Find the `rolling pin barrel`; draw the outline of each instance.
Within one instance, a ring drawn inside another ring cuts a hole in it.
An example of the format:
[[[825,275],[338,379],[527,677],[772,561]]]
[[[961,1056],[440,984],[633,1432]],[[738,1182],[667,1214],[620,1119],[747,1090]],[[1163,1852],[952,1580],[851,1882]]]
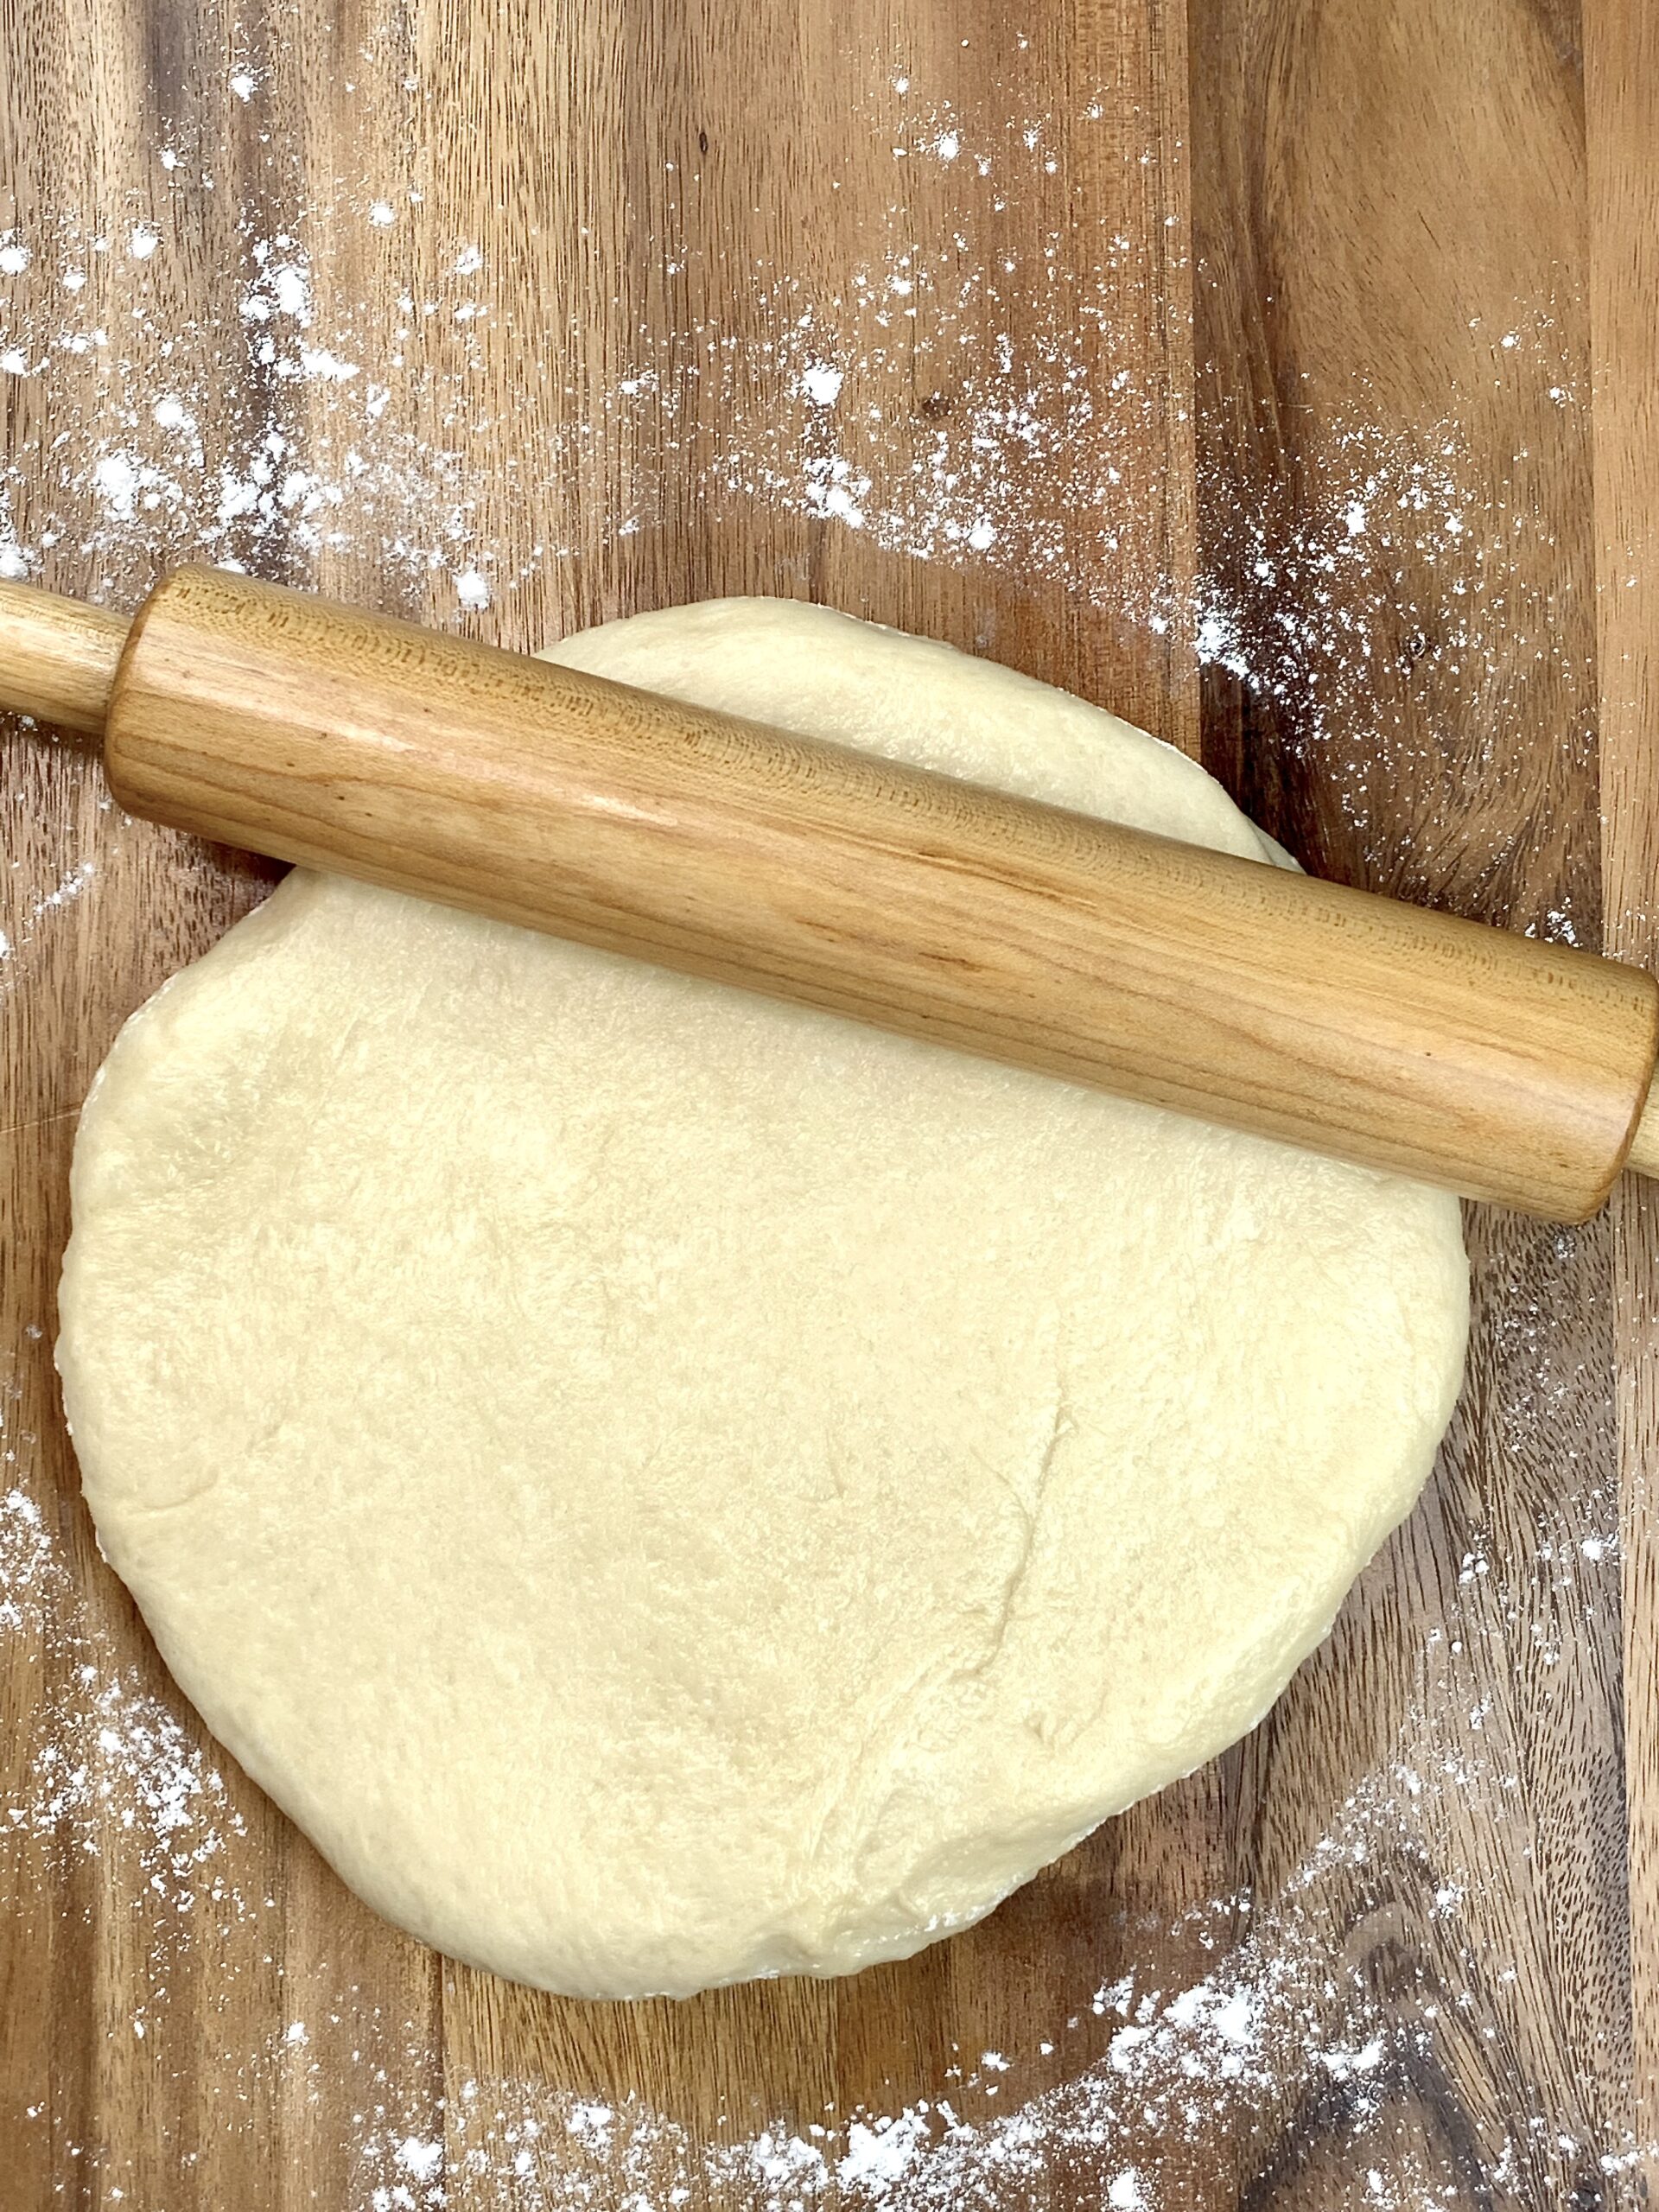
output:
[[[189,831],[474,910],[1565,1220],[1599,1206],[1630,1150],[1659,1046],[1659,991],[1646,974],[1586,955],[1028,802],[221,572],[181,570],[152,594],[113,671],[104,740],[111,787],[123,806]],[[86,715],[90,677],[60,681]],[[1659,1131],[1646,1129],[1641,1165],[1659,1155]]]

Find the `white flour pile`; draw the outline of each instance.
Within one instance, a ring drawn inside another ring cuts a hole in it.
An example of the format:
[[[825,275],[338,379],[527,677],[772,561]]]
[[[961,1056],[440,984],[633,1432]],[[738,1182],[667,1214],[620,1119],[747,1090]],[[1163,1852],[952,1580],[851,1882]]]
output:
[[[1163,406],[1131,342],[1163,277],[1126,238],[1061,233],[1031,263],[1007,260],[1001,216],[1055,169],[1043,116],[967,117],[893,72],[870,111],[895,157],[963,179],[961,228],[920,241],[895,209],[848,267],[811,276],[770,266],[692,286],[683,256],[664,246],[658,275],[671,309],[602,386],[575,365],[527,364],[526,378],[567,375],[574,395],[556,439],[527,452],[470,397],[497,302],[489,255],[457,236],[436,278],[383,312],[327,278],[337,240],[396,241],[419,194],[389,185],[239,224],[231,312],[213,325],[167,321],[167,272],[200,176],[175,148],[157,147],[161,213],[93,230],[76,208],[0,237],[0,384],[19,428],[0,483],[0,575],[83,579],[124,603],[160,561],[201,556],[290,575],[359,574],[452,618],[492,608],[604,528],[622,540],[693,499],[740,524],[747,505],[820,518],[906,558],[1056,580],[1110,621],[1153,632],[1263,697],[1320,763],[1359,837],[1373,826],[1402,740],[1373,664],[1375,616],[1437,640],[1439,683],[1480,695],[1521,624],[1562,664],[1546,610],[1513,602],[1516,532],[1529,526],[1526,458],[1478,472],[1455,412],[1408,440],[1368,425],[1366,391],[1324,396],[1333,433],[1311,509],[1225,512],[1226,556],[1192,585],[1136,569],[1163,499],[1140,441]],[[1592,1825],[1584,1799],[1537,1793],[1484,1684],[1541,1671],[1589,1703],[1619,1604],[1615,1503],[1565,1442],[1611,1424],[1598,1380],[1564,1364],[1579,1245],[1546,1234],[1519,1245],[1490,1333],[1509,1382],[1492,1451],[1506,1494],[1484,1504],[1454,1481],[1432,1503],[1437,1555],[1463,1561],[1419,1656],[1410,1702],[1312,1847],[1279,1839],[1288,1872],[1271,1902],[1195,1894],[1155,1944],[1193,1969],[1171,1988],[1122,1967],[1134,1932],[1102,1928],[1100,1963],[1030,2049],[965,2052],[941,2080],[883,2108],[783,2118],[743,2110],[707,2140],[638,2102],[481,2075],[426,2100],[398,2083],[431,2078],[425,2029],[408,2024],[405,2077],[373,2055],[399,2037],[347,1981],[262,2048],[223,2054],[249,2082],[281,2080],[320,2109],[325,2066],[346,2076],[353,2194],[340,2212],[421,2212],[457,2201],[536,2212],[882,2205],[889,2212],[1025,2207],[1059,2173],[1111,2212],[1184,2212],[1193,2171],[1266,2155],[1291,2117],[1339,2154],[1327,2203],[1402,2212],[1465,2202],[1615,2202],[1638,2146],[1598,2115],[1619,2108],[1618,2053],[1573,2044],[1573,2110],[1494,2110],[1469,2139],[1424,2132],[1421,2116],[1473,2037],[1506,2037],[1504,2080],[1527,2076],[1524,1964],[1497,1951],[1484,1895],[1515,1866],[1564,1861]],[[18,1679],[43,1685],[0,1802],[0,1909],[36,1909],[28,1882],[59,1852],[99,1864],[130,1908],[152,1986],[129,2028],[142,2041],[169,2009],[164,1966],[208,1916],[281,1919],[257,1878],[248,1786],[217,1770],[190,1715],[93,1624],[10,1382],[0,1475],[0,1638]],[[100,843],[29,862],[0,934],[0,999],[27,991],[49,932],[96,929]],[[121,2152],[65,2139],[44,2080],[0,2083],[9,2119],[49,2132],[62,2185],[124,2187]],[[1577,406],[1546,318],[1521,305],[1492,344],[1496,370]],[[1408,1532],[1357,1601],[1374,1636],[1401,1635],[1395,1588],[1433,1581],[1427,1523]],[[422,329],[442,322],[454,365],[439,443],[415,439]],[[1437,1933],[1422,1973],[1378,1976],[1396,1903]],[[885,429],[936,385],[950,394],[919,444]],[[488,486],[512,448],[517,518],[490,530]],[[42,1312],[9,1354],[20,1372],[47,1359]],[[1466,1866],[1447,1853],[1475,1830],[1492,1837],[1492,1859]],[[1291,610],[1264,630],[1238,580]],[[1433,582],[1433,603],[1402,607],[1401,569]],[[216,395],[247,384],[260,404],[226,419]],[[238,71],[227,96],[257,106],[257,73]]]

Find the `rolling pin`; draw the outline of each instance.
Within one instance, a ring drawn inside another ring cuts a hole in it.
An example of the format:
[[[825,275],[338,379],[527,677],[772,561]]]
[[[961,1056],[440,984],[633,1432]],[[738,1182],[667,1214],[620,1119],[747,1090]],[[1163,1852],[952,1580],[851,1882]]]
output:
[[[123,809],[181,830],[747,988],[1564,1221],[1588,1217],[1625,1166],[1659,1174],[1659,1107],[1649,1103],[1659,1039],[1659,989],[1649,975],[1611,961],[988,790],[213,569],[185,568],[163,581],[132,621],[22,585],[0,585],[0,705],[101,739],[111,791]]]

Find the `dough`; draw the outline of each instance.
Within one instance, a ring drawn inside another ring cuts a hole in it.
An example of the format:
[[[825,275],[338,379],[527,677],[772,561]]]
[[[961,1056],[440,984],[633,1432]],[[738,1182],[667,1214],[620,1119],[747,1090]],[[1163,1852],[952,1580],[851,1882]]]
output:
[[[847,1973],[963,1927],[1108,1815],[1208,1758],[1260,1719],[1422,1484],[1459,1386],[1467,1280],[1455,1201],[1427,1189],[360,886],[299,873],[128,1023],[88,1097],[78,1141],[58,1357],[99,1541],[208,1726],[373,1907],[445,1951],[541,1986],[597,1996],[677,1993],[757,1974]],[[1268,845],[1195,765],[1101,711],[996,666],[811,607],[739,600],[641,616],[569,640],[557,659],[1267,861]]]

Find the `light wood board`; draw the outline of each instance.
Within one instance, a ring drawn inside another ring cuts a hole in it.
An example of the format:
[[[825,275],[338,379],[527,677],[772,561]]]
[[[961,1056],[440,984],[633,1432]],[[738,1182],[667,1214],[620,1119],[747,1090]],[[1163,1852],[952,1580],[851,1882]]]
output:
[[[0,34],[0,257],[6,455],[0,538],[49,582],[130,606],[166,560],[200,553],[522,645],[631,609],[734,590],[804,594],[982,651],[1099,699],[1202,758],[1312,868],[1465,912],[1654,958],[1659,795],[1653,763],[1659,567],[1654,364],[1657,35],[1635,0],[1064,0],[1064,4],[550,0],[12,0]],[[1268,1723],[1230,1756],[1105,1829],[968,1936],[838,1986],[786,1983],[634,2008],[563,2004],[445,1963],[371,1916],[198,1732],[94,1547],[56,1403],[49,1345],[75,1109],[120,1020],[264,891],[271,871],[119,818],[82,754],[12,728],[2,778],[5,1417],[0,1638],[0,2204],[197,2209],[452,2205],[784,2204],[760,2131],[848,2153],[849,2121],[926,2110],[891,2203],[1173,2208],[1637,2205],[1659,2130],[1659,1614],[1651,1503],[1659,1213],[1635,1193],[1576,1233],[1471,1211],[1478,1313],[1467,1392],[1430,1492]]]

